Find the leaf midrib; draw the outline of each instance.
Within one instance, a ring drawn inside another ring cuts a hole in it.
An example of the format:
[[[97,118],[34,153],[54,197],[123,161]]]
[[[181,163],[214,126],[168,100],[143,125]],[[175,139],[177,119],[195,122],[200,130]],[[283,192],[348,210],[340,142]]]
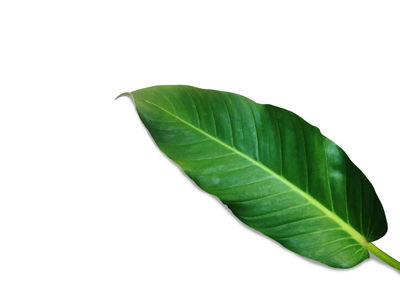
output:
[[[276,173],[263,164],[240,151],[233,147],[225,143],[219,139],[211,135],[199,128],[162,107],[149,101],[145,99],[141,100],[155,107],[156,107],[174,118],[210,139],[227,148],[257,166],[288,186],[303,197],[317,208],[321,210],[323,214],[325,214],[340,226],[343,230],[351,235],[358,243],[364,247],[368,244],[368,241],[357,231],[351,226],[330,210],[323,205],[317,200],[313,197],[302,190],[284,177]],[[134,94],[131,94],[134,99],[135,99]]]

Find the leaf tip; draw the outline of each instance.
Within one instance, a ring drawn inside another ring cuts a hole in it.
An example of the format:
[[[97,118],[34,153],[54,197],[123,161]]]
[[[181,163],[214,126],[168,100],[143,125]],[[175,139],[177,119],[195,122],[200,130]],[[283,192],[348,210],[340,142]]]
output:
[[[116,100],[123,96],[128,96],[132,94],[128,92],[125,92],[117,96],[114,100]]]

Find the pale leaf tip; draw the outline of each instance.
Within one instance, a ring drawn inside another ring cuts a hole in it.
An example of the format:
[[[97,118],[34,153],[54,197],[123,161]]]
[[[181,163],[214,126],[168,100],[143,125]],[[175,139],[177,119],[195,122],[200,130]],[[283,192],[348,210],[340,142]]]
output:
[[[123,96],[128,96],[132,94],[128,92],[125,92],[121,94],[116,97],[115,100],[116,100]]]

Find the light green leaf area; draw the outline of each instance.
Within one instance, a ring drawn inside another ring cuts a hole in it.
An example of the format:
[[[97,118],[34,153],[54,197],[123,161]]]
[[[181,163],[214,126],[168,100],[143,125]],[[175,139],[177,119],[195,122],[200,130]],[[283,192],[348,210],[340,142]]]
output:
[[[352,162],[340,147],[321,134],[318,128],[314,127],[292,112],[271,105],[259,104],[237,94],[184,86],[156,86],[135,91],[131,93],[140,117],[161,150],[182,168],[185,173],[203,190],[218,197],[242,222],[271,238],[293,252],[333,267],[349,268],[369,257],[367,244],[383,236],[388,229],[383,208],[371,184],[365,176]]]

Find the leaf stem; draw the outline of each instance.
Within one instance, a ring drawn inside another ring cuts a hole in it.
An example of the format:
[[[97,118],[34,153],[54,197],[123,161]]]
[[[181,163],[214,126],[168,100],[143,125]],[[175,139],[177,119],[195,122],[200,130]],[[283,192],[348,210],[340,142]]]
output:
[[[370,252],[383,261],[398,270],[400,270],[400,262],[393,258],[387,254],[371,243],[367,243],[366,247],[369,251]]]

